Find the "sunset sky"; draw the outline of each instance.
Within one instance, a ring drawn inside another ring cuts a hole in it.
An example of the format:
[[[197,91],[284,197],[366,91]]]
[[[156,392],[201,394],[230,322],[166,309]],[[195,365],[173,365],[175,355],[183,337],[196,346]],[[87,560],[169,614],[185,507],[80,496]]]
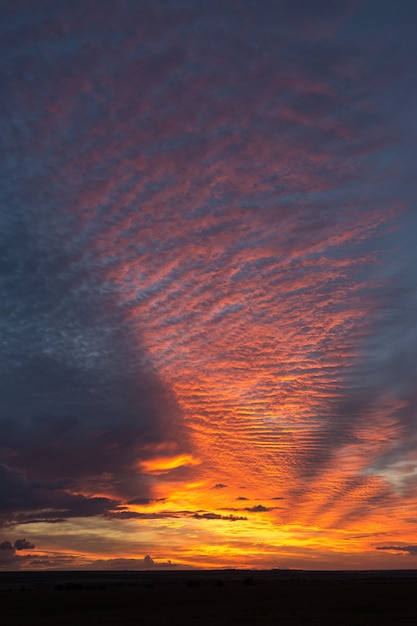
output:
[[[336,569],[417,568],[417,73],[416,2],[409,0],[3,0],[0,4],[0,355],[0,569],[220,568],[225,567]]]

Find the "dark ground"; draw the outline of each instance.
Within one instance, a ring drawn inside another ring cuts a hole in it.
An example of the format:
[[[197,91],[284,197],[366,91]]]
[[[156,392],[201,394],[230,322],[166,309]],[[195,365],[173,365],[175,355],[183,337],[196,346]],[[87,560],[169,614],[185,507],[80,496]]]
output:
[[[415,626],[417,622],[417,571],[365,572],[309,572],[277,570],[263,571],[221,570],[217,571],[81,572],[0,572],[0,622],[2,626],[12,626],[40,624],[44,626],[123,625],[167,626],[218,625],[266,626],[270,625],[373,626]]]

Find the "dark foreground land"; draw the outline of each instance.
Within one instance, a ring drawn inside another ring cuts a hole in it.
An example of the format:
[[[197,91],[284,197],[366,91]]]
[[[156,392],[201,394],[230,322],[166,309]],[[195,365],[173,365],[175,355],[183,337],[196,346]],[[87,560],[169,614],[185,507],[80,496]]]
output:
[[[417,571],[371,572],[315,572],[278,570],[264,571],[221,570],[217,571],[81,572],[0,572],[0,621],[3,626],[18,626],[39,624],[43,626],[124,625],[164,626],[219,625],[266,626],[270,625],[373,626],[415,626],[417,622]]]

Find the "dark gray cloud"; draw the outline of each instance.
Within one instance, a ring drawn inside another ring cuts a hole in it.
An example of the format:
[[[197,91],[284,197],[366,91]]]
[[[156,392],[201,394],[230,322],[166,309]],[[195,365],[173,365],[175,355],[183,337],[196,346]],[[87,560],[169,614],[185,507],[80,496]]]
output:
[[[249,519],[244,516],[237,516],[232,514],[224,515],[219,513],[203,511],[171,510],[166,510],[155,512],[141,512],[126,510],[121,510],[119,511],[111,511],[106,514],[106,518],[111,519],[118,519],[122,520],[135,519],[149,519],[160,520],[170,518],[190,518],[206,520],[242,521]]]
[[[78,492],[100,490],[121,497],[148,496],[151,488],[140,476],[139,461],[153,455],[153,447],[166,444],[181,451],[188,449],[180,411],[173,393],[159,378],[141,344],[140,335],[136,328],[133,340],[123,312],[112,296],[106,282],[104,265],[89,258],[88,237],[74,233],[76,226],[66,215],[66,205],[53,209],[59,199],[52,192],[39,212],[20,204],[14,214],[2,213],[2,233],[0,237],[0,316],[2,359],[0,366],[0,393],[2,400],[0,416],[1,516],[11,522],[14,512],[19,512],[19,519],[47,519],[100,514],[116,504],[112,499],[97,499],[81,496]],[[38,515],[37,510],[57,508],[57,514]]]
[[[157,569],[168,570],[178,568],[178,564],[173,562],[170,560],[157,560],[148,555],[147,555],[142,559],[117,558],[115,559],[103,559],[97,560],[88,565],[88,569],[99,570],[150,570]],[[181,569],[190,569],[190,567],[185,567],[181,565]]]
[[[411,555],[417,555],[417,545],[389,545],[387,546],[380,546],[375,549],[379,550],[393,552],[401,553],[403,554],[405,553]]]
[[[14,544],[14,548],[17,550],[23,550],[34,549],[35,545],[25,539],[17,539]]]
[[[0,545],[0,566],[8,565],[12,563],[15,559],[16,555],[16,551],[12,545],[9,541],[3,541]]]
[[[75,517],[88,517],[105,514],[110,510],[117,509],[121,501],[103,497],[88,497],[78,493],[74,493],[64,481],[50,482],[45,482],[27,479],[22,471],[0,464],[0,525],[7,525],[15,523],[35,523],[40,521],[53,523]]]
[[[133,498],[127,501],[127,504],[132,505],[137,505],[144,506],[157,502],[163,502],[167,499],[165,498],[160,498],[156,499],[148,498],[143,498],[139,497],[137,498]]]
[[[211,512],[207,512],[203,513],[197,512],[191,516],[196,519],[211,520],[222,520],[235,522],[236,521],[243,521],[247,520],[247,517],[241,516],[236,516],[231,514],[229,515],[223,515],[216,513]]]
[[[16,551],[23,551],[35,549],[35,545],[25,539],[17,539],[13,544],[7,540],[0,542],[0,568],[11,569],[18,569],[23,564],[28,562],[33,557],[29,555],[18,555]]]
[[[170,518],[179,518],[183,516],[187,517],[191,514],[187,511],[176,511],[166,510],[155,512],[140,512],[128,510],[121,510],[119,511],[110,511],[105,515],[109,519],[118,520],[138,519],[136,520],[145,519],[154,519],[154,520]]]
[[[258,504],[260,505],[255,505],[251,507],[248,507],[243,510],[245,510],[249,512],[265,512],[269,511],[274,510],[274,509],[270,507],[265,507],[264,505]]]

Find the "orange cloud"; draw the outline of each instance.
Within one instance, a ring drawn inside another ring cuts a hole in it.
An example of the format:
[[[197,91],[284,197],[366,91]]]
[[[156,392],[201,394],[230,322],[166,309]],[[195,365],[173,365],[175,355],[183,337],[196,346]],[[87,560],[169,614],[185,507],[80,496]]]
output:
[[[199,465],[201,461],[189,454],[180,454],[182,455],[167,457],[158,457],[140,462],[140,469],[146,474],[154,474],[156,475],[163,474],[172,470],[187,466],[192,466]]]

